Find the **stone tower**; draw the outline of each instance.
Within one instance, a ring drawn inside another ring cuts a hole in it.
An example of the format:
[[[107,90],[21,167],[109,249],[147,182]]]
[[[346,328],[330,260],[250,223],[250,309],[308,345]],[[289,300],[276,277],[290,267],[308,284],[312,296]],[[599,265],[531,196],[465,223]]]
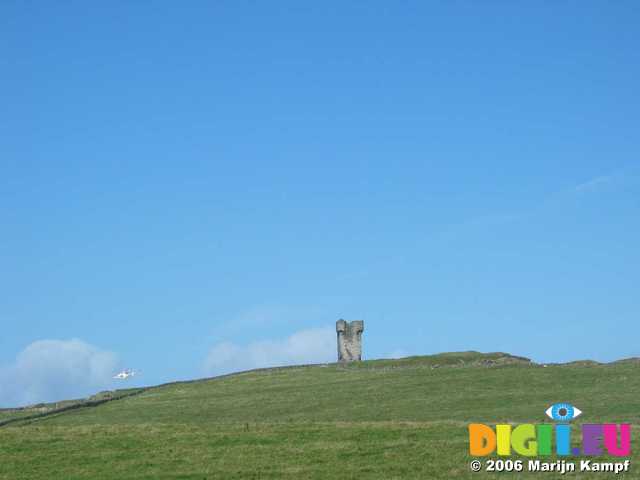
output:
[[[364,329],[364,322],[360,320],[349,322],[341,319],[336,322],[338,354],[338,361],[343,362],[360,361],[362,354],[362,333]]]

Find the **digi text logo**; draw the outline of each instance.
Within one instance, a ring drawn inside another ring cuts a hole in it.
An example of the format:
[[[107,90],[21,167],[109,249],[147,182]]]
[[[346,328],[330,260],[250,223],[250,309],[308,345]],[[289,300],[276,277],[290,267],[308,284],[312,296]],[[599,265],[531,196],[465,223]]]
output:
[[[606,454],[617,457],[630,456],[631,430],[630,424],[585,424],[581,425],[582,447],[571,448],[571,426],[569,422],[582,414],[581,410],[568,403],[555,403],[544,412],[558,424],[522,424],[515,426],[508,424],[499,424],[492,428],[486,424],[469,424],[469,440],[470,454],[477,457],[490,455],[494,452],[501,456],[509,456],[513,453],[525,456],[549,456],[554,453],[560,456],[578,455],[595,456]],[[555,439],[555,453],[552,447]]]

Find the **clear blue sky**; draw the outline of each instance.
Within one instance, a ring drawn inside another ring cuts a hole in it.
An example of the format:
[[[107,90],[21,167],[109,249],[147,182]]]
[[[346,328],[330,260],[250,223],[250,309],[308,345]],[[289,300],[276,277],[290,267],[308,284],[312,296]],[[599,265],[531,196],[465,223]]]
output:
[[[371,2],[2,2],[0,9],[0,293],[0,366],[11,371],[25,348],[40,340],[78,341],[118,356],[118,365],[143,369],[145,384],[203,375],[203,363],[211,349],[225,341],[240,349],[271,341],[272,349],[296,332],[333,327],[337,318],[365,319],[365,357],[461,350],[504,351],[547,362],[586,358],[608,360],[640,354],[640,329],[638,284],[640,232],[639,2],[580,1],[558,2],[492,1]]]

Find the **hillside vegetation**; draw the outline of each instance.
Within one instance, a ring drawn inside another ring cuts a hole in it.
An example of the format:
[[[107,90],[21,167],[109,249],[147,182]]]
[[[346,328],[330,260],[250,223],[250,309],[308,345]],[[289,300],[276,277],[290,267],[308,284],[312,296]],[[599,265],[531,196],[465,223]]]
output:
[[[486,354],[466,352],[392,360],[376,360],[346,365],[335,364],[267,369],[210,379],[157,386],[115,400],[53,414],[37,419],[21,420],[0,428],[0,479],[122,479],[207,479],[308,479],[391,479],[468,478],[489,477],[487,473],[472,473],[469,468],[467,428],[468,423],[541,423],[550,421],[543,413],[549,405],[561,401],[571,402],[584,412],[578,421],[639,424],[640,413],[640,365],[633,360],[601,365],[594,362],[541,366],[522,358],[500,353]],[[604,474],[569,474],[575,479]],[[640,478],[633,469],[625,478]],[[12,417],[6,410],[0,420]],[[632,465],[638,458],[634,452]]]

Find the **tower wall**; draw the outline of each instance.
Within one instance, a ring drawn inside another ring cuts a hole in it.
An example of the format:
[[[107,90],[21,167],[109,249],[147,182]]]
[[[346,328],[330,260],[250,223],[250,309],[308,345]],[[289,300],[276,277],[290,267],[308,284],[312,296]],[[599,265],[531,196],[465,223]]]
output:
[[[360,320],[349,322],[341,319],[336,322],[338,357],[338,361],[343,362],[360,361],[362,358],[362,334],[364,330],[364,322]]]

